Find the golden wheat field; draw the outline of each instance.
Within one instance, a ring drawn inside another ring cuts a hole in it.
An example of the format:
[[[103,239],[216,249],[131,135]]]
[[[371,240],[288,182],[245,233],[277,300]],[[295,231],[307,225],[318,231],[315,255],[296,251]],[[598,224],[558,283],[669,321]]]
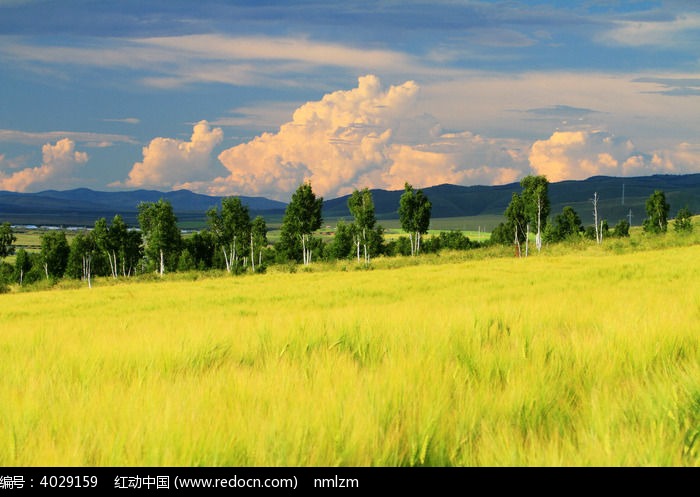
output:
[[[623,254],[597,247],[581,252],[523,258],[451,259],[416,265],[386,264],[373,270],[316,270],[229,277],[166,278],[162,281],[94,285],[87,287],[0,295],[0,466],[697,466],[700,462],[700,260],[697,245]]]

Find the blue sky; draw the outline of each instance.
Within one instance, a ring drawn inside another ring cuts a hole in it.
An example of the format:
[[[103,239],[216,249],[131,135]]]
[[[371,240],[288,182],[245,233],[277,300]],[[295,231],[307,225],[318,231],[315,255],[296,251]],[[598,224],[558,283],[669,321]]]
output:
[[[180,1],[0,0],[0,190],[31,191],[85,187],[100,190],[187,188],[205,194],[261,196],[287,201],[300,182],[310,181],[316,193],[330,199],[363,187],[401,189],[406,181],[419,188],[444,183],[468,185],[510,183],[528,174],[545,174],[550,181],[586,178],[593,175],[630,176],[700,172],[700,4],[695,1],[464,1],[278,2]]]

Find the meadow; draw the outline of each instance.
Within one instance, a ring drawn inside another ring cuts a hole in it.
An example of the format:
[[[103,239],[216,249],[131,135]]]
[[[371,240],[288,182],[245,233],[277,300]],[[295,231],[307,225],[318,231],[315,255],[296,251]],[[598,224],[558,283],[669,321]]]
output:
[[[494,250],[374,260],[371,270],[353,264],[315,265],[292,272],[281,266],[259,275],[179,274],[138,282],[97,280],[91,290],[77,281],[45,291],[11,292],[0,297],[0,466],[700,466],[700,261],[697,242],[682,244],[670,234],[649,245],[631,240],[546,249],[527,258],[515,258]]]

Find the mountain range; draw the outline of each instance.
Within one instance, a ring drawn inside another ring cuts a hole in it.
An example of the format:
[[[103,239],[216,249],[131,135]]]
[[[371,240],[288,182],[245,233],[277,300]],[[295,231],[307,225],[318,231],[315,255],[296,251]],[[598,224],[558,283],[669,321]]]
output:
[[[128,224],[136,225],[137,207],[139,202],[152,202],[163,198],[170,202],[179,221],[195,227],[204,227],[208,208],[220,205],[222,197],[204,195],[185,190],[163,192],[152,190],[109,192],[81,188],[64,191],[49,190],[35,193],[21,193],[0,191],[0,222],[8,221],[15,224],[91,226],[100,216],[109,219],[119,213]],[[645,216],[645,200],[656,190],[663,191],[670,206],[672,218],[681,207],[688,207],[693,213],[700,212],[700,174],[629,177],[594,176],[585,180],[573,180],[549,183],[549,195],[552,216],[558,214],[564,206],[570,205],[578,212],[584,223],[592,223],[593,214],[592,197],[597,192],[599,215],[612,225],[623,218],[632,219],[633,224],[640,224]],[[444,184],[421,189],[432,202],[432,218],[489,217],[492,225],[503,214],[513,194],[521,192],[520,184],[517,182],[498,186],[464,186]],[[376,216],[379,220],[398,219],[398,202],[404,190],[385,190],[372,190]],[[285,203],[261,197],[240,197],[241,201],[248,206],[252,216],[258,215],[279,222],[284,214]],[[348,196],[324,200],[323,217],[327,220],[346,218],[352,220],[347,205]]]

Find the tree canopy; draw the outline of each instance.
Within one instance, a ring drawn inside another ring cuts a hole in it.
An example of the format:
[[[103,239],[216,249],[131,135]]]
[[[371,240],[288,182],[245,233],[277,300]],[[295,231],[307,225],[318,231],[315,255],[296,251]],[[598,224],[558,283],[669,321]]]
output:
[[[401,226],[404,231],[408,233],[411,244],[411,255],[417,255],[420,250],[420,246],[421,236],[427,233],[430,223],[432,208],[432,204],[422,190],[416,190],[406,181],[403,193],[400,198],[400,202],[398,211]]]
[[[282,223],[280,239],[281,248],[286,254],[289,259],[298,260],[298,255],[300,251],[304,265],[310,264],[312,252],[312,233],[320,228],[322,224],[322,214],[323,198],[316,196],[309,182],[305,182],[298,187],[286,208]]]
[[[138,219],[145,243],[145,253],[152,265],[157,264],[159,273],[162,276],[166,268],[171,271],[177,268],[181,244],[181,235],[173,209],[169,201],[161,199],[156,202],[141,202],[138,206]]]
[[[666,200],[665,193],[660,190],[655,190],[655,192],[647,199],[645,204],[647,216],[648,217],[644,220],[643,227],[644,232],[657,234],[666,232],[668,224],[668,217],[670,210],[670,206]]]

